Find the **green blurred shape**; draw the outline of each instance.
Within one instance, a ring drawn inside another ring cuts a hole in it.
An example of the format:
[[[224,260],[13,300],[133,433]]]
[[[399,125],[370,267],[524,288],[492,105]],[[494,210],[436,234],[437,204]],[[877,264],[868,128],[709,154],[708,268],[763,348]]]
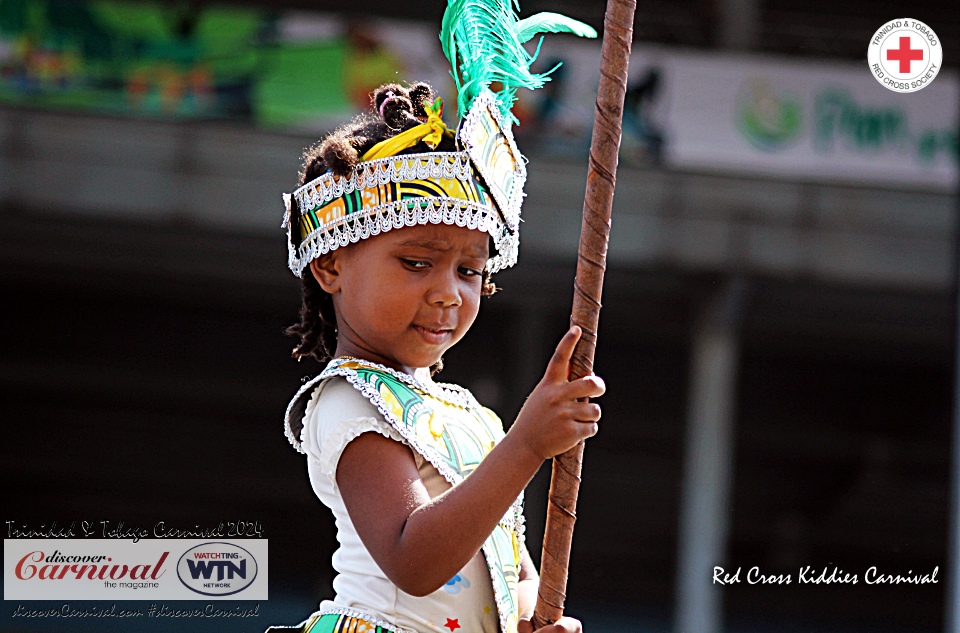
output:
[[[349,113],[352,109],[344,89],[344,63],[347,51],[345,43],[337,41],[319,44],[292,46],[288,45],[261,51],[262,59],[261,72],[256,83],[254,99],[257,122],[269,126],[297,125],[307,123],[314,118]]]
[[[114,0],[96,0],[89,3],[91,11],[97,16],[99,23],[113,34],[134,40],[154,41],[168,41],[174,39],[174,23],[170,6],[148,3],[118,2]]]

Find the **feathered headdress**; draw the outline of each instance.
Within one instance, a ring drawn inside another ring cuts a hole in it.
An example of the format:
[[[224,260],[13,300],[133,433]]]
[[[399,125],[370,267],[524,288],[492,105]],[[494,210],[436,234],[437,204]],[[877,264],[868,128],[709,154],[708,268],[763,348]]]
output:
[[[284,196],[286,208],[284,227],[288,229],[289,265],[297,277],[316,256],[390,229],[419,224],[453,224],[490,233],[496,250],[487,265],[490,273],[514,265],[518,254],[520,211],[526,177],[525,162],[514,141],[510,126],[516,121],[511,112],[517,88],[540,88],[550,75],[529,72],[538,51],[531,55],[522,46],[539,33],[566,32],[586,37],[597,37],[590,26],[555,13],[541,13],[520,21],[516,16],[517,4],[499,0],[450,0],[444,14],[440,39],[458,90],[458,115],[462,118],[455,136],[458,150],[409,154],[404,152],[422,142],[435,149],[444,135],[454,136],[441,119],[442,101],[438,100],[426,108],[426,121],[370,148],[350,176],[338,176],[328,172]]]

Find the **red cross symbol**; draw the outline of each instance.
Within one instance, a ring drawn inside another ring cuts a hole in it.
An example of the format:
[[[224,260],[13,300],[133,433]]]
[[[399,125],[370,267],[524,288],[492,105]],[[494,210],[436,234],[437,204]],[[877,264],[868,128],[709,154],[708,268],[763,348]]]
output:
[[[899,49],[888,49],[886,58],[890,61],[899,61],[899,73],[909,73],[911,61],[922,61],[924,56],[923,49],[910,49],[910,36],[903,36],[899,38]]]

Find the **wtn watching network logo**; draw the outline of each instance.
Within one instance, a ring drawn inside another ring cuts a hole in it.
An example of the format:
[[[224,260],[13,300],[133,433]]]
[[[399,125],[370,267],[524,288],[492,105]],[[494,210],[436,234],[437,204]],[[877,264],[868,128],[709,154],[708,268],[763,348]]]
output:
[[[182,584],[192,591],[207,596],[225,596],[238,593],[251,585],[257,576],[258,568],[257,561],[248,550],[233,544],[224,542],[210,542],[195,546],[185,552],[180,558],[177,565],[177,574]]]

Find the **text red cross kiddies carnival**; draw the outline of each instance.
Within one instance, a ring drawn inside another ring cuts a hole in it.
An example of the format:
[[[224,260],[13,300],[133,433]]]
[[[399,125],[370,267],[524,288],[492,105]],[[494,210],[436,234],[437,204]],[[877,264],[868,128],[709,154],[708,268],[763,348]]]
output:
[[[910,49],[910,42],[911,38],[908,36],[903,36],[899,38],[899,49],[888,49],[886,58],[890,61],[899,61],[899,73],[910,73],[910,65],[912,61],[922,61],[924,56],[922,49]]]

